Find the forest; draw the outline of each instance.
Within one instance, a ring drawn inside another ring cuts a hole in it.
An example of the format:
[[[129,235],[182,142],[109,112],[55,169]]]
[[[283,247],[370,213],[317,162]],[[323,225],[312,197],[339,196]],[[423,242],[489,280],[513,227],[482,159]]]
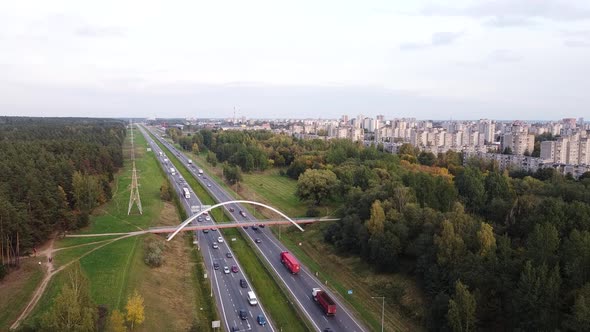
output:
[[[0,268],[0,278],[8,272],[8,265],[18,265],[18,257],[32,252],[33,248],[44,241],[54,232],[62,232],[86,226],[92,209],[110,199],[111,193],[110,183],[113,179],[113,175],[123,164],[123,153],[122,148],[126,132],[125,122],[105,119],[55,118],[0,117],[0,254],[2,261]]]
[[[323,238],[344,255],[359,255],[377,271],[409,273],[415,277],[431,301],[424,324],[432,331],[509,330],[544,331],[552,330],[590,331],[590,174],[585,174],[577,180],[570,176],[563,176],[550,169],[544,169],[533,174],[515,170],[499,171],[497,164],[475,159],[463,160],[462,154],[450,151],[436,155],[420,151],[405,143],[396,154],[384,152],[381,146],[366,146],[346,140],[299,140],[290,136],[258,131],[221,131],[203,130],[186,136],[177,130],[169,130],[170,136],[186,150],[206,153],[210,163],[222,162],[246,172],[278,167],[284,175],[298,180],[297,196],[312,207],[324,200],[331,200],[341,205],[339,215],[341,219],[326,230]]]

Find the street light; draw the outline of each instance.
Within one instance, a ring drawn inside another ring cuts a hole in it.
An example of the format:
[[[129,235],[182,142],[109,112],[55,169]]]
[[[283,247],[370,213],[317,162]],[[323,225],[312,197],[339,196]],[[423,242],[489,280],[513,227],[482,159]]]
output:
[[[382,326],[381,331],[382,332],[384,331],[384,303],[385,297],[381,296],[377,296],[379,297],[372,297],[370,298],[377,299],[382,299],[382,309],[381,326]]]

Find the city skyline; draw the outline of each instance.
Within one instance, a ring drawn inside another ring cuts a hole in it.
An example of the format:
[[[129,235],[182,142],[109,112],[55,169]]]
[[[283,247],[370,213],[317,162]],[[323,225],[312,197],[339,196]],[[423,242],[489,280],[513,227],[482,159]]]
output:
[[[252,118],[318,117],[333,118],[347,113],[440,120],[489,118],[496,119],[548,120],[569,117],[589,117],[590,96],[585,91],[590,79],[590,4],[580,1],[457,1],[450,5],[444,2],[420,1],[392,4],[385,1],[364,1],[362,5],[345,2],[302,2],[292,5],[263,1],[227,4],[188,2],[105,2],[97,3],[63,2],[0,3],[0,108],[3,115],[118,117],[232,117],[235,106],[237,115]]]

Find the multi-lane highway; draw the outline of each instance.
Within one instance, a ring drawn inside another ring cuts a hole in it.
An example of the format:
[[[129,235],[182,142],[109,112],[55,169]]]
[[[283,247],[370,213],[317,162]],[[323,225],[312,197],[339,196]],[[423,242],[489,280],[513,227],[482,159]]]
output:
[[[262,305],[250,305],[247,298],[249,291],[257,292],[252,288],[238,261],[234,259],[233,254],[226,241],[232,239],[226,239],[217,231],[212,228],[211,230],[195,231],[195,240],[201,251],[207,268],[207,278],[211,281],[212,291],[215,295],[218,311],[222,316],[222,320],[226,331],[275,331]],[[148,142],[151,148],[166,171],[167,175],[188,215],[191,215],[191,206],[201,206],[201,203],[185,180],[168,159],[166,155],[144,130],[141,126],[140,130]],[[201,225],[213,225],[215,221],[208,215],[195,223]],[[260,314],[267,320],[264,326],[259,325],[258,320]],[[189,197],[185,196],[184,188],[188,189]],[[240,317],[240,310],[244,311],[245,317]]]
[[[293,298],[295,303],[318,331],[324,331],[328,329],[336,332],[347,331],[345,332],[367,331],[366,327],[356,318],[344,304],[315,277],[315,271],[311,271],[302,265],[300,274],[293,275],[284,267],[280,260],[280,252],[288,249],[277,240],[270,230],[261,228],[255,230],[249,227],[243,231],[249,239],[254,242],[256,246],[275,274],[281,279]],[[165,140],[151,128],[148,128],[156,138],[169,149],[210,193],[218,203],[234,200],[231,196],[208,176],[199,176],[198,171],[185,155],[176,149],[172,144]],[[337,304],[337,314],[332,317],[326,317],[322,308],[311,299],[311,288],[323,288]],[[238,211],[249,211],[239,204],[232,204],[224,206],[235,221],[239,223],[251,223],[257,220],[248,213],[243,217]]]

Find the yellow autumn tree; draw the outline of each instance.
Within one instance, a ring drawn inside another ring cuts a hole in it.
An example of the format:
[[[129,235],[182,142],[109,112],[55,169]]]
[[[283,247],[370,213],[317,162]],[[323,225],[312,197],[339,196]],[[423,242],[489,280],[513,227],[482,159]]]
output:
[[[126,326],[125,325],[125,320],[123,314],[118,310],[113,310],[113,311],[110,316],[107,331],[112,332],[126,332],[127,330]]]
[[[382,234],[384,230],[385,217],[385,213],[380,200],[377,200],[373,202],[371,209],[371,214],[370,218],[367,223],[367,228],[370,235],[378,234]]]
[[[126,320],[131,323],[131,329],[133,329],[135,324],[140,324],[144,321],[145,317],[144,312],[144,301],[143,297],[139,294],[137,290],[135,290],[133,296],[129,297],[128,301],[125,307],[126,311],[127,311],[126,316]]]

